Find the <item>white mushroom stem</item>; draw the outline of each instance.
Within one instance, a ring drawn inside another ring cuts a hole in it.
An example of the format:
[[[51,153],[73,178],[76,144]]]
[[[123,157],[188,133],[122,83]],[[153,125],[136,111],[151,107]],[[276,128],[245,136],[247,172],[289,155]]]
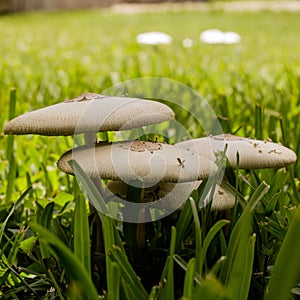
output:
[[[84,133],[84,135],[85,145],[89,147],[94,147],[95,145],[98,141],[97,137],[97,133],[91,132],[86,132],[88,133]],[[99,179],[95,178],[91,178],[92,181],[100,193],[102,192],[102,189],[101,182]],[[90,211],[93,212],[95,211],[95,209],[92,204],[91,206],[90,200],[89,203]]]

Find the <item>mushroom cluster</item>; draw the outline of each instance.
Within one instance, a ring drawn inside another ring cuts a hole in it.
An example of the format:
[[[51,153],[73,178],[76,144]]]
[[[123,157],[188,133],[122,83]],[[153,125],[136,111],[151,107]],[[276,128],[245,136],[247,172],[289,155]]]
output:
[[[73,159],[77,161],[86,174],[94,180],[103,179],[109,180],[104,194],[113,193],[125,200],[128,185],[133,182],[144,190],[142,202],[146,203],[158,201],[160,199],[168,199],[167,203],[174,202],[173,208],[177,208],[182,205],[192,191],[198,187],[202,180],[206,179],[216,174],[218,169],[217,165],[218,153],[222,152],[227,144],[226,154],[229,164],[234,168],[264,168],[281,167],[296,161],[296,154],[291,150],[281,145],[268,141],[263,141],[239,137],[227,134],[184,141],[171,145],[155,141],[141,141],[137,140],[109,142],[97,142],[97,132],[126,130],[164,122],[175,118],[174,112],[166,105],[156,101],[123,97],[115,97],[91,93],[85,93],[71,100],[67,99],[60,103],[24,114],[9,121],[5,126],[4,134],[20,134],[63,135],[85,134],[85,145],[71,149],[62,155],[57,164],[59,169],[68,174],[76,175],[68,162]],[[224,210],[234,206],[236,197],[220,183],[216,187],[211,207],[212,210]]]

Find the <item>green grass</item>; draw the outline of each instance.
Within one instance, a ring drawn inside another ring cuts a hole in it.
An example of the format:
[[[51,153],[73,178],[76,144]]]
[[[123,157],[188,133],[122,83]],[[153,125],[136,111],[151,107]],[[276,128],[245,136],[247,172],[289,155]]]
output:
[[[56,163],[61,154],[73,146],[73,137],[8,136],[0,135],[0,295],[8,299],[55,298],[62,299],[97,298],[97,292],[106,299],[167,299],[183,297],[183,299],[260,299],[274,299],[275,295],[289,299],[289,291],[299,283],[299,245],[298,240],[299,214],[299,163],[277,170],[225,170],[231,188],[237,195],[237,206],[229,213],[211,213],[208,209],[196,210],[203,191],[203,185],[193,192],[180,213],[145,225],[146,247],[137,254],[128,245],[137,243],[137,237],[130,233],[136,227],[121,224],[102,215],[91,214],[74,179],[58,171]],[[119,82],[140,77],[164,77],[181,82],[194,89],[203,96],[214,110],[225,132],[265,139],[269,137],[291,148],[300,156],[299,143],[300,62],[299,13],[255,13],[193,12],[189,11],[128,15],[114,14],[107,10],[20,14],[0,17],[0,101],[1,105],[0,130],[12,116],[71,98],[87,91],[100,92]],[[199,32],[209,28],[237,31],[243,38],[240,45],[204,45],[199,40]],[[135,40],[137,34],[149,30],[160,30],[171,34],[175,40],[170,46],[149,47],[138,45]],[[204,132],[182,111],[175,107],[177,121],[184,125],[193,137],[202,136]],[[89,199],[99,199],[98,193],[82,173],[80,181]],[[180,42],[187,37],[196,41],[193,48],[184,48]],[[192,104],[194,112],[202,109]],[[103,233],[99,228],[101,222],[104,226]]]

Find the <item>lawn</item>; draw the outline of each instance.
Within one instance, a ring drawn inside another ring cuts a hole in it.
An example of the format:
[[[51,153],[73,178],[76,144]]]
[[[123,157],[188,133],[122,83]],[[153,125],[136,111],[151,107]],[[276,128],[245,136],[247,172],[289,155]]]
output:
[[[231,211],[214,213],[208,210],[196,208],[203,191],[203,185],[194,191],[182,210],[176,214],[146,226],[147,246],[139,255],[129,246],[132,241],[124,234],[121,224],[101,215],[106,253],[94,249],[96,238],[93,230],[91,217],[75,179],[57,170],[56,163],[60,156],[73,146],[73,137],[9,136],[0,133],[0,219],[2,224],[0,232],[0,295],[7,299],[80,299],[94,299],[97,293],[108,299],[192,299],[264,299],[293,299],[299,280],[300,254],[299,235],[299,162],[285,168],[262,170],[234,170],[227,168],[225,173],[231,187],[239,201]],[[269,138],[290,148],[299,156],[300,46],[299,34],[300,30],[299,13],[275,12],[225,12],[213,10],[208,12],[187,11],[129,14],[115,14],[108,9],[65,12],[40,12],[0,16],[0,101],[1,105],[0,132],[10,117],[75,97],[86,92],[100,93],[119,83],[146,77],[165,78],[172,80],[174,88],[191,88],[200,94],[215,112],[224,132],[264,140]],[[200,32],[210,28],[238,32],[242,39],[239,45],[207,45],[199,41]],[[156,46],[138,45],[135,38],[138,33],[154,30],[163,31],[173,36],[173,44]],[[194,139],[207,133],[205,128],[197,128],[193,120],[173,104],[176,118]],[[184,48],[182,42],[186,37],[195,41],[192,48]],[[91,187],[88,177],[82,175],[83,186]],[[201,111],[201,107],[188,103],[195,113]],[[177,95],[175,91],[164,97],[158,93],[163,100]],[[88,197],[100,197],[95,191]],[[168,130],[161,126],[167,136]]]

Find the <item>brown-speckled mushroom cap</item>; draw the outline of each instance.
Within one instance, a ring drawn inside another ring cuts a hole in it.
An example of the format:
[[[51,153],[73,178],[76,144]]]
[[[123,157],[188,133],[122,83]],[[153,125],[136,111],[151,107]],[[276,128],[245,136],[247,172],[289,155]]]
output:
[[[237,168],[237,152],[239,155],[239,168],[245,169],[249,168],[253,169],[264,168],[273,168],[282,167],[295,162],[297,158],[296,154],[290,149],[280,144],[268,141],[265,141],[240,137],[228,134],[223,134],[225,135],[212,136],[180,142],[176,144],[177,146],[187,150],[192,149],[200,155],[202,155],[214,161],[216,160],[216,154],[224,150],[226,143],[227,147],[226,155],[230,164],[233,168]]]
[[[144,183],[171,182],[181,182],[194,181],[206,178],[216,173],[217,167],[211,160],[175,146],[161,143],[138,141],[127,141],[123,142],[119,142],[102,145],[97,145],[94,147],[79,147],[69,151],[62,155],[58,162],[59,169],[66,173],[75,174],[68,161],[72,159],[76,160],[89,177],[100,177],[104,179],[121,180],[126,182],[137,180]]]
[[[163,122],[174,118],[174,112],[167,106],[159,102],[135,98],[119,97],[113,97],[90,93],[86,93],[76,98],[26,113],[13,119],[6,124],[4,130],[4,134],[37,134],[50,136],[63,135],[72,135],[78,133],[125,130]]]

